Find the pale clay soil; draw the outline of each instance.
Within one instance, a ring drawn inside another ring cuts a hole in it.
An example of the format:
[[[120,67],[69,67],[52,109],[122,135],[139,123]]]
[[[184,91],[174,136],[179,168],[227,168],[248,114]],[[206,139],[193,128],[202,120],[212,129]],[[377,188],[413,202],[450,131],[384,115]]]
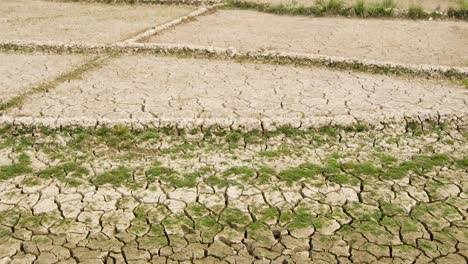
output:
[[[233,47],[242,51],[263,49],[270,50],[317,54],[362,59],[417,64],[427,64],[457,66],[468,66],[468,53],[465,47],[468,42],[468,23],[451,21],[429,21],[362,19],[332,18],[320,18],[281,16],[250,11],[240,10],[220,10],[213,14],[199,17],[195,20],[168,31],[151,39],[150,42],[163,43],[189,44],[222,47]]]
[[[413,6],[420,6],[424,9],[429,11],[438,10],[442,11],[446,10],[451,7],[456,8],[460,6],[456,0],[395,0],[396,8],[407,9]],[[246,0],[246,2],[260,3],[265,4],[279,5],[281,4],[287,6],[303,6],[307,7],[316,5],[317,1],[315,0]],[[368,5],[371,5],[375,3],[381,3],[383,0],[368,0],[364,2]],[[352,5],[356,4],[357,0],[343,0],[348,5]]]
[[[180,6],[137,6],[78,3],[69,3],[23,0],[2,0],[0,6],[0,40],[23,40],[77,42],[98,43],[110,43],[126,39],[137,33],[154,26],[164,23],[191,12],[195,8]]]
[[[84,61],[84,57],[77,55],[56,55],[34,54],[20,54],[0,53],[0,104],[3,103],[12,98],[28,91],[32,87],[40,84],[44,81],[52,78],[62,73],[70,71],[73,67],[78,65]]]
[[[100,55],[95,67],[91,67],[91,56],[11,52],[0,52],[0,107],[41,84],[43,89],[29,94],[12,107],[0,112],[0,118],[29,118],[29,127],[0,125],[0,263],[133,263],[358,263],[409,263],[465,264],[468,257],[468,135],[467,131],[468,91],[458,83],[447,80],[371,74],[312,67],[149,55]],[[210,16],[203,16],[156,37],[155,42],[211,45],[245,50],[261,48],[400,62],[466,66],[467,23],[445,21],[369,20],[275,16],[246,11],[218,11]],[[0,40],[44,40],[113,43],[192,9],[174,6],[156,7],[0,0]],[[260,130],[238,130],[240,126],[199,126],[194,129],[181,129],[179,118],[229,120],[247,118],[257,120],[265,118],[282,118],[291,124],[306,118],[329,118],[328,125],[313,129],[294,129],[287,126],[271,131],[262,120]],[[397,118],[398,123],[379,123],[379,127],[345,126],[342,117],[374,119],[380,115],[402,115],[409,118]],[[168,127],[139,130],[127,127],[130,121],[146,118],[173,120]],[[73,123],[74,118],[106,119],[125,123],[112,127],[85,128]],[[37,119],[47,120],[66,119],[72,127],[42,128]],[[452,119],[437,119],[438,113],[448,113]],[[431,113],[435,118],[428,121],[421,113]],[[70,79],[59,82],[67,72]]]
[[[245,134],[234,139],[232,131],[223,137],[221,131],[192,131],[183,133],[158,131],[133,136],[117,133],[86,135],[86,131],[43,131],[39,129],[33,134],[12,129],[2,131],[0,139],[0,171],[10,171],[15,164],[21,164],[26,173],[0,174],[0,260],[13,263],[312,263],[416,263],[464,264],[468,250],[467,201],[466,138],[451,125],[440,131],[427,126],[425,132],[416,136],[411,132],[386,130],[382,131],[346,132],[338,129],[337,134],[319,132],[300,136]],[[411,164],[412,170],[405,170],[405,164]],[[465,156],[465,167],[460,163]]]
[[[124,56],[106,63],[101,69],[85,74],[82,79],[63,83],[48,93],[33,95],[19,108],[12,109],[6,114],[14,116],[48,117],[61,118],[79,117],[121,119],[170,118],[270,118],[283,117],[288,118],[350,116],[399,113],[403,112],[416,115],[421,111],[462,112],[467,109],[468,90],[445,82],[440,83],[414,79],[408,80],[375,75],[334,71],[318,68],[307,68],[251,63],[241,63],[213,60],[177,59],[169,57]]]

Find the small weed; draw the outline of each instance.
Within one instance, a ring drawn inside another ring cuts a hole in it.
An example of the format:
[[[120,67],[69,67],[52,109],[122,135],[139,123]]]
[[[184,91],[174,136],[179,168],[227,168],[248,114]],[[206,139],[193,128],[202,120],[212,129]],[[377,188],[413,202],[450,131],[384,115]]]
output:
[[[468,167],[468,158],[465,158],[457,160],[456,159],[455,163],[458,168],[463,169],[467,169]]]
[[[186,187],[192,188],[196,186],[196,181],[199,176],[199,172],[195,172],[184,174],[182,174],[171,168],[166,167],[162,166],[158,163],[150,169],[146,171],[146,177],[148,181],[152,182],[157,179],[170,185],[171,186],[179,188]]]
[[[357,0],[355,5],[354,8],[355,15],[358,16],[364,17],[366,15],[366,11],[365,0]]]
[[[349,9],[345,8],[344,0],[316,0],[316,4],[321,12],[321,13],[325,14],[340,15],[346,15]]]
[[[17,162],[13,164],[9,165],[0,166],[0,180],[4,180],[8,179],[24,174],[31,173],[32,171],[31,162],[29,156],[23,153],[19,155],[19,157]]]
[[[303,179],[312,178],[316,175],[322,172],[322,168],[316,165],[310,163],[306,163],[299,166],[300,167],[286,169],[281,171],[278,175],[280,179],[284,180],[289,184],[291,184]]]
[[[98,186],[101,186],[108,183],[112,185],[117,187],[132,180],[132,171],[128,168],[124,167],[120,167],[110,171],[97,176],[92,182]]]
[[[463,78],[462,82],[465,88],[468,88],[468,78]]]
[[[141,137],[141,139],[145,140],[149,140],[156,139],[154,140],[160,139],[160,135],[157,131],[151,130],[147,130],[142,133],[140,137]]]
[[[76,179],[89,174],[89,170],[85,168],[80,166],[77,162],[68,162],[62,164],[47,168],[38,172],[38,176],[41,178],[54,178],[66,183],[72,186],[77,186],[81,183]]]
[[[276,174],[276,171],[273,169],[268,167],[262,166],[258,169],[258,179],[257,179],[259,184],[265,184],[271,181],[272,176]]]
[[[412,160],[403,162],[397,166],[388,168],[388,169],[383,171],[382,175],[384,179],[399,179],[403,178],[407,175],[409,171],[411,171],[419,175],[421,175],[430,170],[436,166],[441,166],[448,165],[451,161],[450,157],[446,155],[439,154],[435,154],[431,156],[423,155],[414,156]]]
[[[254,170],[251,168],[244,166],[241,166],[237,167],[232,167],[226,170],[223,174],[225,177],[234,175],[235,176],[240,176],[241,180],[246,181],[251,180],[256,174],[255,170]]]
[[[341,185],[346,185],[357,186],[360,184],[360,180],[357,178],[351,175],[347,174],[335,174],[337,175],[332,175],[326,178],[330,181]]]
[[[228,141],[228,142],[232,143],[236,143],[240,141],[242,135],[241,132],[237,131],[231,131],[233,132],[228,132],[226,137]]]
[[[423,8],[419,5],[411,5],[408,10],[408,17],[412,19],[425,19],[429,17],[429,14],[425,12]]]
[[[468,19],[468,0],[458,0],[459,7],[455,8],[454,7],[450,7],[447,12],[447,14],[449,17],[461,19]]]
[[[390,17],[394,15],[394,10],[396,6],[394,0],[382,0],[381,2],[377,3],[373,3],[368,6],[367,11],[368,16],[375,17]]]

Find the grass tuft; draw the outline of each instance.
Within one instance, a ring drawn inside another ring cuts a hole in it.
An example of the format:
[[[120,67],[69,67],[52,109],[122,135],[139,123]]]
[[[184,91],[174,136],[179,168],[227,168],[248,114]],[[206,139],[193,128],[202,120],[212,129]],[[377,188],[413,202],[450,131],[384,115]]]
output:
[[[20,175],[33,172],[32,171],[31,162],[29,156],[25,155],[27,154],[22,153],[19,157],[17,162],[13,164],[9,165],[0,166],[0,180],[4,180],[13,178]]]
[[[132,178],[132,171],[128,168],[124,167],[120,167],[109,171],[97,176],[93,181],[94,185],[101,186],[107,184],[118,187],[125,183],[129,182]]]
[[[367,9],[367,16],[374,17],[392,17],[394,14],[396,3],[392,0],[382,0],[381,2],[375,3],[370,4]]]
[[[408,17],[412,19],[425,19],[429,17],[430,15],[424,11],[424,9],[419,5],[413,5],[409,7],[408,13]]]
[[[468,0],[458,0],[459,7],[455,8],[451,7],[448,9],[447,14],[449,17],[461,19],[468,19]]]
[[[354,12],[356,16],[359,16],[364,17],[366,15],[366,11],[365,0],[357,0],[355,5],[354,8]]]

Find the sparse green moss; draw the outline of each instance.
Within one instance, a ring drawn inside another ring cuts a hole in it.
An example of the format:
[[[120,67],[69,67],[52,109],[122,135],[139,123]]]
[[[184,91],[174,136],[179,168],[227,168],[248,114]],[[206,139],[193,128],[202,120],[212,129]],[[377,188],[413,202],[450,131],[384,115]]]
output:
[[[468,78],[463,78],[462,82],[465,88],[468,88]]]
[[[11,231],[6,229],[7,228],[0,227],[0,238],[7,237],[12,235],[12,232]]]
[[[206,182],[208,185],[220,188],[224,188],[229,186],[232,185],[239,185],[239,183],[237,181],[211,175],[206,180]]]

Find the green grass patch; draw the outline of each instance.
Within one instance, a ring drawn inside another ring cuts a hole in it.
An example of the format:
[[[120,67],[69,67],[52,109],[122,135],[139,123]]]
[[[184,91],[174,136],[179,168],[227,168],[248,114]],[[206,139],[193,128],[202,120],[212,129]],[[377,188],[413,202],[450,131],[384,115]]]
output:
[[[187,187],[188,188],[193,188],[196,186],[197,180],[199,177],[199,172],[181,173],[171,168],[165,167],[160,164],[161,163],[156,163],[153,167],[146,171],[146,177],[149,182],[153,182],[156,180],[160,180],[165,183],[177,188]]]
[[[408,17],[412,19],[425,19],[429,17],[430,15],[419,5],[411,5],[408,10]]]
[[[257,3],[239,0],[228,0],[227,5],[222,8],[229,8],[253,10],[280,15],[318,16],[347,16],[370,17],[392,17],[397,16],[395,12],[397,5],[394,0],[382,0],[379,2],[366,3],[366,0],[358,0],[353,4],[347,4],[342,0],[317,0],[314,5],[305,7],[294,4],[287,5],[279,4]],[[400,16],[415,19],[426,19],[430,17],[438,18],[443,15],[435,11],[428,14],[420,5],[411,5],[407,11],[397,15]],[[462,19],[467,19],[468,14],[466,4],[467,0],[461,0],[459,8],[449,8],[447,12],[447,16]]]
[[[94,185],[101,186],[107,184],[118,187],[122,185],[130,182],[133,178],[132,171],[128,168],[124,167],[120,167],[109,171],[97,176],[93,181]]]
[[[434,154],[432,155],[420,155],[414,156],[412,160],[403,162],[396,166],[387,169],[383,171],[382,175],[384,179],[401,179],[405,177],[411,171],[419,175],[422,175],[437,166],[445,166],[451,164],[452,160],[449,156],[442,154]]]
[[[237,167],[232,167],[223,172],[223,176],[227,177],[232,176],[240,176],[240,179],[243,181],[248,181],[255,177],[257,175],[256,174],[255,170],[249,167],[245,166],[235,166]]]
[[[292,184],[299,181],[303,179],[310,179],[312,178],[316,175],[322,172],[322,168],[319,166],[314,164],[308,163],[306,163],[294,168],[291,168],[280,171],[278,175],[280,179],[285,180],[288,184]]]
[[[79,177],[80,178],[89,174],[89,170],[81,166],[75,162],[68,162],[51,167],[45,169],[38,172],[37,175],[41,178],[45,178],[47,179],[54,178],[67,183],[72,186],[76,186],[80,185]]]
[[[0,180],[4,180],[13,178],[17,176],[29,173],[31,173],[33,170],[31,166],[31,162],[29,156],[24,153],[21,153],[18,158],[17,162],[10,165],[6,165],[0,166]]]
[[[459,5],[458,7],[450,7],[447,12],[447,15],[450,17],[454,18],[467,20],[468,18],[468,0],[459,0],[457,1]]]

